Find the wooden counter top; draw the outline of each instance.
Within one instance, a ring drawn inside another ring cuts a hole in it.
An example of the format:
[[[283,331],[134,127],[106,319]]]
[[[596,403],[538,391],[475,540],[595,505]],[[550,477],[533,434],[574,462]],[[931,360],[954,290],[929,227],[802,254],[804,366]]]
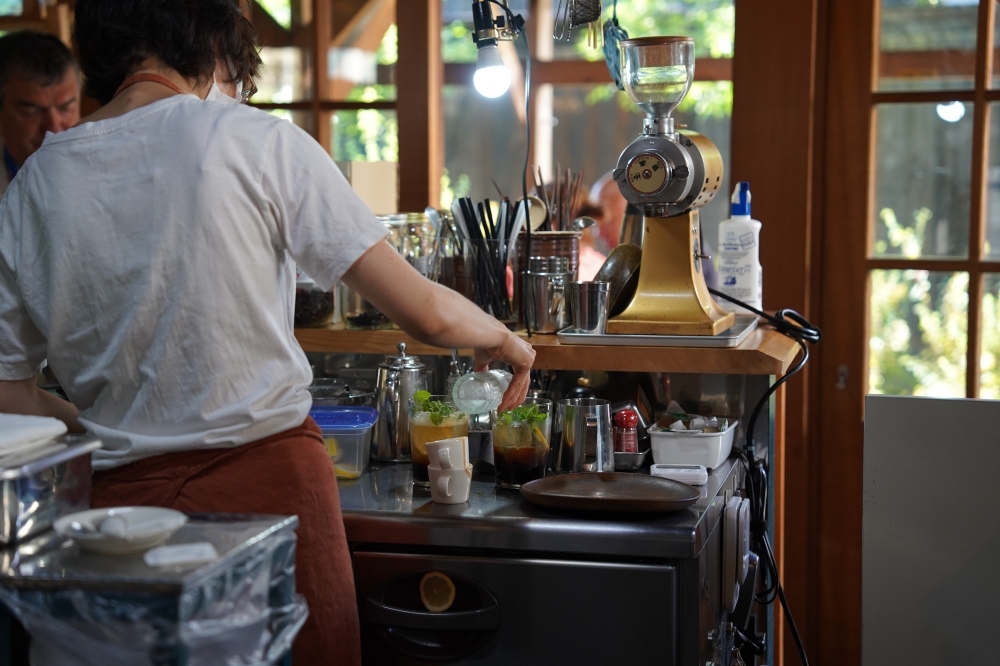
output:
[[[537,353],[535,367],[556,370],[585,370],[722,374],[780,375],[788,370],[799,351],[797,343],[770,328],[760,327],[736,348],[639,347],[590,345],[562,345],[555,335],[534,335],[529,339]],[[407,342],[407,352],[423,355],[447,355],[449,350],[419,343],[400,330],[348,330],[339,325],[330,328],[320,329],[298,328],[295,332],[300,345],[306,352],[395,354],[398,342]],[[463,355],[471,355],[471,350],[462,350]]]

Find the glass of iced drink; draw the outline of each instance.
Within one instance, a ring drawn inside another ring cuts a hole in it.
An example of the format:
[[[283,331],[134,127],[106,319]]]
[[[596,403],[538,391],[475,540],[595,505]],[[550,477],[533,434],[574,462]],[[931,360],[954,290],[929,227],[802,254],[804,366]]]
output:
[[[520,407],[500,413],[495,419],[493,433],[494,463],[496,474],[496,486],[503,488],[518,489],[523,483],[544,477],[550,446],[552,404],[550,400],[528,398]]]
[[[451,438],[467,436],[469,429],[469,416],[455,408],[449,396],[433,395],[426,391],[418,391],[409,402],[409,430],[413,479],[414,486],[429,487],[428,468],[429,460],[426,448],[426,443]]]

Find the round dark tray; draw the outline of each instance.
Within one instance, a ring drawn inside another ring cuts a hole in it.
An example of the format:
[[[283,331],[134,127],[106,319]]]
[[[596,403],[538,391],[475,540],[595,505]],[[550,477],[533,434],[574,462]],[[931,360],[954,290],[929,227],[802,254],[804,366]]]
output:
[[[520,491],[523,497],[533,503],[553,508],[592,511],[623,512],[667,512],[681,510],[695,503],[700,495],[697,490],[686,484],[669,479],[640,474],[607,472],[553,475],[521,485]]]

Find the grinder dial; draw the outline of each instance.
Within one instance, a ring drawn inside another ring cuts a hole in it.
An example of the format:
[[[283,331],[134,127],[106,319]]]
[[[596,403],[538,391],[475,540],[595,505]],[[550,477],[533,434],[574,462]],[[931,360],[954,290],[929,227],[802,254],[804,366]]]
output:
[[[642,153],[632,159],[627,168],[627,181],[630,187],[638,193],[646,195],[653,194],[662,190],[669,178],[669,169],[663,159],[655,153]]]

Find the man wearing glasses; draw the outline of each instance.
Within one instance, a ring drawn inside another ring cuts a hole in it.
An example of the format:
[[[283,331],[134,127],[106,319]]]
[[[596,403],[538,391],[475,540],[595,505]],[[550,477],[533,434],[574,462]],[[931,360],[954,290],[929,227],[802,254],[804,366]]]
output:
[[[41,146],[47,132],[59,133],[75,125],[80,119],[80,74],[70,50],[56,36],[32,31],[19,31],[0,37],[0,135],[3,163],[0,173],[0,196],[28,158]]]

